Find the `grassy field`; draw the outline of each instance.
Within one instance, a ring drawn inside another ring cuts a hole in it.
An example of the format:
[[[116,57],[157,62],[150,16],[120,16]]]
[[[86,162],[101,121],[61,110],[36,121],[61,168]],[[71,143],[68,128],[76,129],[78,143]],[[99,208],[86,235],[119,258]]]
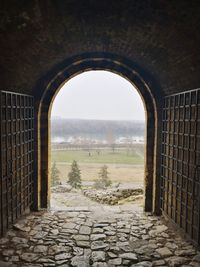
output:
[[[108,167],[109,177],[113,183],[133,183],[139,185],[143,184],[144,178],[144,169],[143,165],[139,165],[119,164],[106,164]],[[103,164],[93,163],[89,164],[85,163],[79,163],[79,167],[81,171],[81,175],[82,181],[86,181],[91,182],[98,178],[98,173],[102,165]],[[62,183],[63,183],[67,182],[68,178],[68,174],[70,170],[71,164],[69,163],[57,162],[56,165],[59,171],[60,172],[59,177]]]
[[[108,166],[109,177],[112,182],[120,183],[129,183],[142,184],[144,179],[144,170],[143,145],[137,145],[128,150],[126,148],[122,149],[116,149],[114,153],[111,149],[106,149],[100,150],[99,154],[96,150],[91,151],[89,156],[88,151],[81,150],[73,151],[68,150],[52,151],[52,162],[56,161],[56,165],[60,173],[60,178],[61,182],[67,182],[68,178],[68,174],[70,171],[72,161],[75,160],[77,161],[81,171],[81,175],[82,181],[86,181],[91,182],[98,178],[98,174],[101,167],[105,164]]]
[[[80,150],[75,151],[71,150],[57,150],[52,151],[52,162],[56,161],[57,162],[67,162],[71,163],[74,159],[75,160],[79,163],[101,163],[106,164],[110,163],[119,164],[142,164],[144,163],[143,154],[141,150],[141,147],[136,147],[134,150],[134,148],[130,150],[124,149],[116,149],[114,153],[111,149],[108,149],[100,150],[99,154],[95,150],[90,152],[90,156],[88,151]]]

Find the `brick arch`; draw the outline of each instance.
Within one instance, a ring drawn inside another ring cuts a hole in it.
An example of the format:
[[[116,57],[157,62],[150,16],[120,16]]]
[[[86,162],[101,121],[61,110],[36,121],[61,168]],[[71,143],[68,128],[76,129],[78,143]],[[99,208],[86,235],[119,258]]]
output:
[[[49,119],[51,111],[51,106],[55,97],[59,90],[68,80],[77,75],[86,71],[93,70],[106,70],[117,74],[123,77],[133,84],[143,100],[146,113],[146,135],[145,164],[144,178],[145,190],[145,196],[144,207],[145,211],[152,211],[158,214],[160,209],[159,206],[159,155],[160,140],[159,136],[160,112],[161,105],[160,104],[161,93],[159,90],[159,98],[156,93],[157,88],[148,84],[152,84],[152,80],[141,70],[131,62],[126,59],[116,55],[105,53],[88,53],[82,55],[76,56],[64,62],[51,71],[41,80],[37,86],[41,90],[37,90],[42,93],[36,97],[38,105],[37,106],[36,118],[38,127],[36,132],[37,136],[36,151],[36,156],[38,159],[36,168],[37,168],[38,177],[35,188],[35,199],[37,204],[35,206],[42,208],[48,208],[50,197],[50,181],[49,177],[50,165],[50,126]]]

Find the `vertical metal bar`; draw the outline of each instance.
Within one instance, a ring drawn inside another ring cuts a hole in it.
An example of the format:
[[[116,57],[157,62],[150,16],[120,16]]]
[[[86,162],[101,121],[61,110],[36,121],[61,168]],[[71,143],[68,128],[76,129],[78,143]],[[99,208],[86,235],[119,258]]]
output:
[[[166,214],[169,212],[167,212],[168,210],[168,168],[167,164],[168,158],[168,153],[169,149],[168,144],[168,137],[169,139],[168,132],[168,122],[169,118],[168,105],[169,97],[167,97],[166,100],[166,110],[165,127],[165,144],[166,148],[165,155],[165,173],[166,171],[165,182],[164,180],[165,184],[165,206],[164,204]]]
[[[34,187],[34,180],[33,182],[35,172],[33,171],[35,171],[33,159],[34,159],[34,100],[32,96],[31,98],[31,124],[30,122],[31,130],[31,164],[30,162],[31,168],[31,188],[30,205],[34,204],[33,203],[33,199]]]
[[[6,178],[3,174],[3,167],[4,169],[5,176],[7,175],[7,170],[5,170],[6,166],[5,167],[6,154],[5,149],[7,140],[6,139],[5,132],[2,130],[7,130],[6,129],[6,122],[4,119],[4,129],[2,123],[1,124],[1,147],[3,144],[3,136],[4,138],[4,152],[1,148],[1,186],[2,184],[1,193],[2,202],[1,205],[2,209],[1,220],[1,234],[3,235],[4,232],[6,227],[5,223],[7,219],[6,214],[7,216],[7,210],[6,206],[5,199],[6,198],[4,190],[5,190],[5,180]],[[4,113],[5,111],[5,106],[6,102],[4,103],[3,104],[3,100],[6,100],[6,96],[5,94],[1,92],[1,119],[3,119],[3,114],[2,107],[4,107]],[[2,154],[5,153],[4,155]],[[4,98],[3,96],[4,94]],[[5,117],[5,114],[4,115]]]
[[[198,242],[197,240],[198,244],[200,244],[200,195],[199,193],[198,200],[198,230],[197,234],[198,238],[197,237]],[[199,172],[199,170],[200,166],[197,166],[197,172]],[[200,189],[200,182],[199,184],[199,191]]]
[[[172,95],[173,102],[174,104],[172,105],[173,107],[173,113],[172,111],[172,107],[170,109],[170,137],[172,134],[172,144],[171,142],[172,155],[170,155],[170,159],[172,162],[172,166],[170,167],[171,169],[171,176],[172,174],[171,179],[171,207],[170,206],[171,210],[171,216],[173,219],[173,200],[174,194],[173,190],[174,186],[174,175],[173,170],[174,162],[173,158],[174,146],[174,105],[175,98]],[[171,130],[171,128],[172,124],[173,126]]]
[[[175,208],[174,206],[175,212],[175,221],[177,224],[177,217],[178,213],[177,206],[178,206],[177,204],[178,200],[177,199],[178,183],[178,141],[179,127],[180,111],[179,107],[180,105],[180,95],[177,96],[178,100],[177,107],[176,107],[178,111],[177,118],[177,122],[175,122],[177,126],[177,130],[176,135],[177,135],[176,142],[176,149],[177,153],[176,154],[176,158],[173,160],[176,160],[176,171],[175,169],[176,175],[175,192]]]
[[[161,190],[160,199],[160,206],[163,212],[164,210],[164,189],[165,191],[164,184],[165,180],[164,175],[164,163],[163,161],[165,156],[164,151],[165,153],[165,148],[163,151],[163,147],[165,147],[165,142],[164,138],[165,134],[165,123],[166,125],[165,119],[166,115],[166,111],[165,107],[166,103],[165,97],[163,101],[162,120],[162,130],[161,141],[162,139],[161,146],[161,158],[162,156],[161,163],[161,173],[160,186]]]
[[[17,144],[18,158],[18,164],[19,162],[18,169],[18,177],[17,181],[18,195],[17,200],[18,198],[18,215],[19,217],[22,213],[21,208],[21,155],[22,151],[21,144],[21,119],[20,121],[21,115],[21,97],[19,94],[17,97],[18,115],[18,140]]]
[[[182,228],[182,211],[183,205],[182,201],[183,191],[183,150],[182,148],[181,158],[181,172],[180,170],[181,176],[181,182],[180,186],[181,190],[180,199],[180,225]],[[183,112],[182,125],[183,131],[184,133],[184,106],[185,98],[185,94],[181,94],[183,95]],[[183,132],[182,134],[182,146],[183,148],[184,143],[183,140]],[[180,139],[180,136],[179,137]],[[180,150],[180,147],[179,148]]]
[[[197,117],[196,126],[197,128],[200,123],[200,111],[199,113],[198,109],[200,109],[200,89],[197,91],[197,114],[198,112]],[[198,231],[197,236],[198,234],[198,244],[200,244],[200,194],[199,192],[198,201]],[[200,157],[200,150],[197,150],[195,149],[196,154],[195,157],[195,163],[197,171],[197,176],[198,174],[200,169],[200,165],[198,165],[200,162],[197,161],[197,152]],[[199,134],[197,139],[197,134],[196,137],[195,147],[196,149],[197,147],[198,137],[200,140],[200,134]],[[200,177],[198,177],[199,191],[200,189]]]
[[[195,198],[195,180],[197,174],[196,171],[198,170],[195,170],[194,175],[195,175],[192,180],[192,207],[191,212],[192,216],[191,221],[191,228],[192,226],[191,232],[191,236],[194,240],[195,238],[194,233],[194,229],[196,226],[194,224],[194,220],[195,212],[194,207],[196,199]],[[199,91],[196,91],[195,94],[195,115],[193,119],[192,117],[192,121],[196,122],[195,123],[194,127],[195,127],[193,135],[194,135],[194,151],[196,150],[196,143],[197,127],[197,110],[198,106],[197,99],[197,92]],[[194,152],[194,161],[195,163],[196,161],[196,156]],[[190,151],[191,153],[192,149],[190,146]],[[191,105],[191,109],[192,107],[194,105]],[[190,160],[189,161],[190,163]],[[198,240],[198,237],[197,238]]]
[[[18,197],[18,193],[17,178],[18,165],[17,152],[17,95],[15,95],[15,136],[14,140],[15,140],[14,146],[16,147],[14,147],[15,153],[15,195],[16,193],[15,198],[15,217],[18,218],[18,205],[17,201]]]
[[[189,156],[188,154],[187,165],[187,171],[186,188],[185,205],[185,231],[188,232],[188,204],[189,206],[188,201],[188,185],[189,173],[188,163],[189,164],[188,158],[189,160]],[[189,124],[188,138],[189,140],[190,132],[190,128],[191,114],[191,110],[190,112],[191,106],[191,94],[189,94],[189,115],[187,123],[185,118],[185,121],[186,125]],[[184,128],[184,137],[188,135],[186,135],[185,127]],[[186,147],[188,150],[188,147],[184,146],[183,146],[184,148],[183,152],[184,152]],[[185,102],[185,113],[187,109]],[[185,100],[186,102],[186,97]],[[185,163],[185,158],[184,161]]]
[[[22,119],[23,129],[23,167],[22,184],[22,193],[23,197],[22,202],[23,206],[22,204],[23,209],[22,210],[24,214],[25,208],[25,196],[26,198],[25,193],[25,168],[26,152],[26,139],[25,122],[25,98],[26,97],[22,96],[23,101],[23,105],[22,109],[23,111],[23,115],[21,121]]]
[[[8,227],[9,221],[9,198],[8,194],[9,190],[9,185],[8,183],[9,167],[10,169],[9,164],[10,164],[9,159],[8,152],[9,154],[9,144],[8,139],[9,141],[8,137],[9,139],[8,132],[8,96],[6,93],[6,108],[7,106],[6,112],[6,116],[5,114],[6,118],[6,148],[7,146],[6,153],[6,161],[7,165],[6,172],[6,210],[7,208],[6,215],[6,228]]]
[[[4,234],[3,233],[3,191],[2,193],[3,189],[3,181],[2,177],[3,179],[3,175],[2,164],[3,164],[2,159],[3,159],[2,154],[3,153],[2,149],[3,141],[2,137],[3,131],[2,126],[3,128],[2,123],[2,100],[3,102],[2,97],[2,92],[0,92],[0,104],[1,102],[0,109],[0,123],[1,121],[0,128],[1,126],[0,131],[1,131],[0,136],[0,176],[1,174],[0,181],[0,186],[1,184],[0,193],[0,206],[1,210],[0,219],[0,235]]]
[[[22,195],[21,191],[22,185],[21,185],[22,169],[22,150],[23,152],[22,146],[22,142],[21,125],[21,95],[18,97],[19,101],[19,130],[18,128],[19,132],[18,149],[19,153],[18,151],[20,165],[19,166],[19,180],[18,184],[19,192],[19,206],[20,216],[22,213]]]
[[[13,191],[13,137],[12,133],[13,127],[13,112],[12,97],[12,93],[10,96],[10,102],[11,100],[10,105],[11,103],[10,108],[10,125],[11,129],[9,130],[11,130],[10,134],[11,142],[11,157],[10,161],[11,159],[10,170],[10,191],[11,197],[10,201],[11,215],[11,221],[13,224],[14,220],[14,209],[13,204],[14,206],[13,196],[14,192]]]
[[[164,162],[166,158],[166,140],[165,142],[166,135],[166,131],[165,133],[166,127],[166,98],[164,98],[163,113],[162,124],[163,122],[162,127],[163,127],[162,132],[162,147],[164,144],[164,150],[162,152],[162,167],[161,165],[162,171],[161,169],[162,179],[162,208],[163,212],[165,209],[165,205],[164,207],[165,203],[165,167],[167,166],[164,166]]]
[[[22,108],[22,114],[23,114],[21,118],[22,123],[23,127],[22,125],[23,141],[23,147],[22,162],[23,162],[22,165],[22,173],[21,177],[22,181],[21,185],[22,201],[22,214],[25,210],[25,196],[24,192],[25,182],[24,175],[25,169],[24,171],[25,159],[25,125],[24,121],[25,115],[25,109],[24,96],[21,96],[22,101],[23,105],[21,108]]]
[[[169,114],[168,123],[168,167],[167,165],[168,171],[168,193],[167,197],[168,196],[167,200],[168,204],[167,211],[168,209],[168,215],[171,216],[170,211],[171,213],[170,200],[171,202],[170,195],[171,197],[170,190],[171,183],[170,178],[171,180],[170,173],[170,166],[171,162],[170,155],[170,141],[171,137],[170,133],[171,129],[171,95],[169,98],[169,105],[168,110]]]
[[[18,190],[19,190],[18,194],[19,210],[19,215],[23,214],[22,213],[21,206],[21,156],[22,152],[21,139],[22,138],[21,133],[21,96],[18,96],[19,108],[18,125],[18,155],[19,165],[18,172],[19,176],[18,181]]]

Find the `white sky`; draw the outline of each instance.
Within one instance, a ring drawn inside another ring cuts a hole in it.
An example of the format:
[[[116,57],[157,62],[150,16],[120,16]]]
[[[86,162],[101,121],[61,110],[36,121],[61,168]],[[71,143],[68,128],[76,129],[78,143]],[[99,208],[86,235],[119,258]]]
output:
[[[118,75],[107,71],[87,71],[71,79],[61,88],[54,101],[52,107],[52,116],[58,116],[63,118],[78,119],[114,120],[145,120],[145,114],[142,100],[137,91],[130,82]]]

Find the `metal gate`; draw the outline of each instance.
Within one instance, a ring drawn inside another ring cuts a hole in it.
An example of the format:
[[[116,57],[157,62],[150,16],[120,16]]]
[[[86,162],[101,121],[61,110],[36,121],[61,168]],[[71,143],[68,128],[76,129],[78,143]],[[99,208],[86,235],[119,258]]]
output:
[[[0,230],[1,236],[5,232],[12,223],[29,209],[32,203],[33,187],[33,161],[34,139],[34,116],[33,97],[31,96],[4,91],[0,91],[0,104],[1,102],[0,110],[1,130],[0,151],[1,149],[0,158],[0,216],[1,214],[0,223]]]
[[[169,96],[164,99],[164,103],[162,125],[162,152],[161,175],[161,207],[164,213],[166,214],[188,234],[196,243],[200,244],[200,89],[184,92],[183,93]]]

